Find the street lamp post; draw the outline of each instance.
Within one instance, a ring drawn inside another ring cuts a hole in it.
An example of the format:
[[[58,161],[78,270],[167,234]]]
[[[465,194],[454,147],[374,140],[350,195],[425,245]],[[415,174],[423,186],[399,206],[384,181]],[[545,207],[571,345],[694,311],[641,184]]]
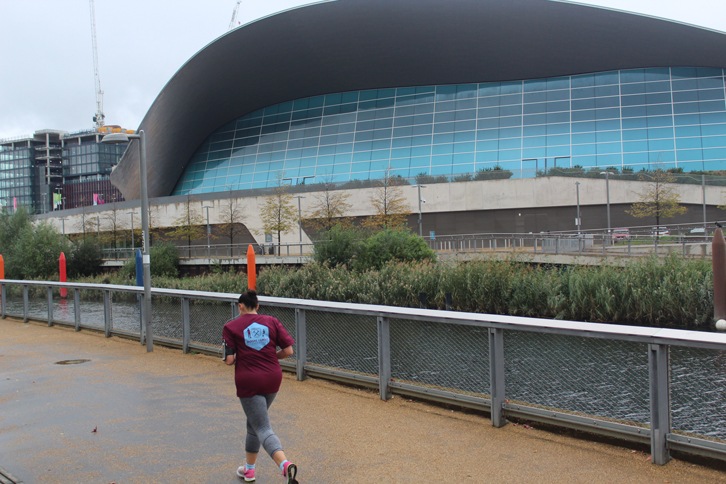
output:
[[[576,186],[577,196],[577,221],[576,219],[577,225],[578,247],[578,252],[582,251],[581,225],[580,203],[579,188],[580,182],[575,182]]]
[[[606,190],[607,212],[607,228],[608,240],[611,235],[611,219],[609,191],[609,176],[610,172],[608,171],[599,173],[606,175]]]
[[[419,234],[421,238],[422,236],[422,202],[426,203],[424,202],[426,201],[421,198],[421,188],[425,188],[428,186],[424,185],[418,184],[414,186],[418,189],[418,218]]]
[[[132,139],[139,139],[139,145],[140,154],[139,163],[139,171],[141,206],[142,232],[142,259],[144,283],[144,309],[142,313],[142,323],[145,327],[147,352],[153,352],[153,338],[151,314],[150,256],[149,245],[149,233],[148,192],[146,158],[146,147],[145,134],[143,130],[139,130],[138,134],[116,133],[107,134],[103,137],[102,142],[110,144],[127,143]]]
[[[209,209],[211,208],[215,208],[212,206],[202,206],[203,209],[206,209],[207,229],[207,249],[208,260],[212,259],[211,258],[210,247],[210,241],[211,231],[209,217]]]
[[[298,195],[293,198],[297,198],[298,202],[299,222],[299,235],[300,253],[301,257],[303,252],[302,243],[302,230],[301,219],[302,221],[301,214],[301,199],[306,197]]]

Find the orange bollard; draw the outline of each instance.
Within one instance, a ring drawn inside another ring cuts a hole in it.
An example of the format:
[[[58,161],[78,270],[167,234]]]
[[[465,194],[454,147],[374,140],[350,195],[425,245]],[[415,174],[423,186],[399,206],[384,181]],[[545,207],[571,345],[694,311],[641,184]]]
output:
[[[252,245],[249,244],[247,254],[247,265],[248,285],[248,289],[256,290],[256,268],[255,255],[254,250]]]
[[[0,255],[0,280],[3,279],[5,279],[4,272],[4,260],[2,255]]]
[[[65,256],[63,252],[61,252],[59,260],[59,264],[60,282],[67,282],[66,273],[66,260]],[[60,294],[61,298],[67,298],[67,288],[60,288]]]

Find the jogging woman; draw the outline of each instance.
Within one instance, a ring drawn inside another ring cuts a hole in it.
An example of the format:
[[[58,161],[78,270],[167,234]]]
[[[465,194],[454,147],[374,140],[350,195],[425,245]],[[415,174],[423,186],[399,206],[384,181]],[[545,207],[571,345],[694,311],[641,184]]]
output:
[[[271,428],[268,411],[280,387],[282,376],[282,371],[278,360],[292,356],[294,341],[278,320],[272,317],[256,314],[259,307],[258,299],[255,291],[251,290],[239,296],[238,304],[240,316],[224,325],[223,333],[225,364],[235,366],[235,382],[238,396],[247,419],[247,432],[245,445],[246,463],[237,469],[237,475],[248,482],[255,481],[255,463],[261,445],[280,468],[287,484],[296,484],[297,467],[286,459],[280,441]]]

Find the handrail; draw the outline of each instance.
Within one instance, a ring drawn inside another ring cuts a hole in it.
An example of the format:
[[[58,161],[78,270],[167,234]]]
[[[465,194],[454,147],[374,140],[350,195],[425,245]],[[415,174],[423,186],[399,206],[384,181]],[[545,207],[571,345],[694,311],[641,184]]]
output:
[[[676,329],[585,322],[478,313],[400,307],[354,303],[259,296],[259,302],[281,307],[384,317],[389,317],[433,322],[462,324],[475,326],[542,332],[555,334],[593,338],[603,338],[650,344],[676,344],[682,346],[726,350],[726,334]],[[129,292],[143,293],[143,287],[133,286],[43,281],[1,280],[0,284],[4,284]],[[159,288],[151,287],[152,295],[160,295],[234,302],[238,300],[239,294]]]

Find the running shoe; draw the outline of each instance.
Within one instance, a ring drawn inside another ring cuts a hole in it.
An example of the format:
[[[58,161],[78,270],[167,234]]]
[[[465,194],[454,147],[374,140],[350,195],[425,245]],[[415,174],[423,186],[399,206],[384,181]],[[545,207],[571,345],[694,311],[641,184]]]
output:
[[[287,478],[286,484],[300,484],[296,479],[297,469],[296,465],[286,461],[283,471],[282,475]]]
[[[247,482],[251,482],[255,481],[255,469],[246,469],[246,466],[240,466],[237,470],[237,475],[242,478]]]

